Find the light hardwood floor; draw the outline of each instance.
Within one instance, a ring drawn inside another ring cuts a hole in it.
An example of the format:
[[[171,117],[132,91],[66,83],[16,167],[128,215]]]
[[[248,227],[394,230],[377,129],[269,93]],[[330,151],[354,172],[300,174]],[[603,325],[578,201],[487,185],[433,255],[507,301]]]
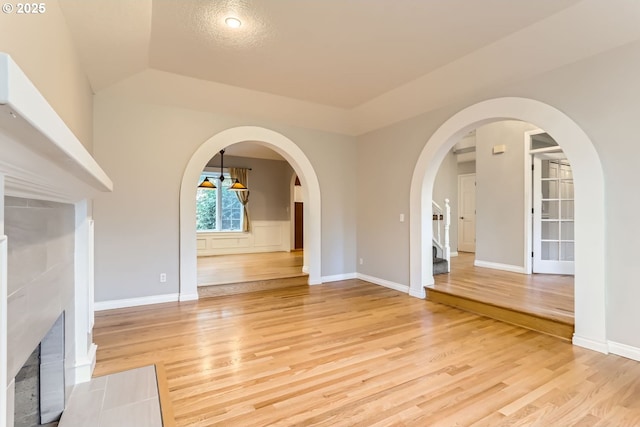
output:
[[[317,286],[300,286],[186,302],[98,312],[93,336],[98,346],[96,376],[162,360],[178,426],[514,426],[640,426],[640,362],[581,349],[556,338],[424,300],[356,279]]]
[[[292,252],[276,252],[245,254],[222,255],[198,257],[197,264],[197,282],[199,286],[215,285],[259,281],[302,276],[303,256],[303,251],[294,251]]]
[[[462,252],[456,257],[452,257],[451,273],[434,276],[434,289],[469,298],[478,301],[492,303],[498,306],[543,316],[547,318],[573,324],[574,320],[574,277],[570,276],[539,274],[528,275],[474,266],[475,254]]]

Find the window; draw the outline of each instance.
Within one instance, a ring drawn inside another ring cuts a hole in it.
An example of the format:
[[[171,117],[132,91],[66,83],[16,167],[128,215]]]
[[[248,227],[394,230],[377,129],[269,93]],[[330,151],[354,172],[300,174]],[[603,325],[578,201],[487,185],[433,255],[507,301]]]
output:
[[[243,206],[238,199],[235,192],[226,190],[233,183],[228,173],[223,173],[224,179],[221,183],[219,179],[219,174],[209,172],[201,175],[200,182],[206,177],[218,188],[211,190],[198,188],[196,196],[196,221],[197,231],[215,231],[219,232],[242,231],[243,211]]]

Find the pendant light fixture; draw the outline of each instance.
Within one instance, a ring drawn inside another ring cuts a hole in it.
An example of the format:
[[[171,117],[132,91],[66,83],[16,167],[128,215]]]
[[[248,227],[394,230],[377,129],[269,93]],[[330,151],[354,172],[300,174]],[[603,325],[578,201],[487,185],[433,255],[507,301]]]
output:
[[[209,181],[208,177],[205,177],[203,181],[198,185],[198,188],[207,189],[215,189],[217,188],[213,182]]]
[[[237,177],[232,184],[228,189],[230,191],[248,191],[248,188],[238,181]],[[215,184],[208,180],[208,177],[205,177],[203,181],[198,185],[198,188],[209,189],[216,189]],[[221,159],[220,168],[220,176],[218,178],[221,184],[225,179],[223,172],[224,168],[224,154],[225,150],[223,148],[220,152]]]

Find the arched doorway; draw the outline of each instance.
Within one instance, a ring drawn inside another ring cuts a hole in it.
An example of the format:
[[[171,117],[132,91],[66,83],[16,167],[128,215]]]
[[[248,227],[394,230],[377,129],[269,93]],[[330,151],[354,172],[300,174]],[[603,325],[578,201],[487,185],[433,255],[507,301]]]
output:
[[[303,184],[304,198],[309,201],[305,205],[305,223],[304,232],[307,245],[304,255],[304,264],[308,271],[310,285],[321,283],[321,247],[320,218],[321,205],[319,182],[312,165],[300,148],[292,141],[281,134],[265,128],[250,126],[243,126],[225,130],[211,137],[198,148],[189,161],[183,175],[180,193],[180,301],[197,299],[196,224],[195,191],[203,167],[216,153],[230,145],[245,141],[250,141],[265,145],[285,158],[296,172]]]
[[[575,238],[578,243],[575,252],[575,330],[573,340],[574,344],[604,353],[608,352],[606,336],[604,245],[604,182],[602,168],[598,155],[590,139],[573,120],[557,109],[541,102],[529,99],[509,97],[484,101],[466,108],[453,116],[441,125],[430,138],[419,156],[412,179],[410,193],[410,295],[425,298],[425,287],[433,284],[431,257],[431,200],[435,178],[439,166],[446,154],[459,139],[471,130],[484,124],[500,120],[513,119],[531,123],[545,130],[559,142],[573,167],[575,186]]]

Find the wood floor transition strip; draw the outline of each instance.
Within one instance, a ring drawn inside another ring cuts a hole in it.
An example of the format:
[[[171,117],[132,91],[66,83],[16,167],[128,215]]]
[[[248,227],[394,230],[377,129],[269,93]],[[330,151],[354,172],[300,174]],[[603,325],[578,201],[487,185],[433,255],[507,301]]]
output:
[[[155,365],[156,376],[159,400],[161,412],[163,427],[176,427],[176,423],[171,398],[169,394],[169,390],[165,367],[163,362],[157,362]]]

